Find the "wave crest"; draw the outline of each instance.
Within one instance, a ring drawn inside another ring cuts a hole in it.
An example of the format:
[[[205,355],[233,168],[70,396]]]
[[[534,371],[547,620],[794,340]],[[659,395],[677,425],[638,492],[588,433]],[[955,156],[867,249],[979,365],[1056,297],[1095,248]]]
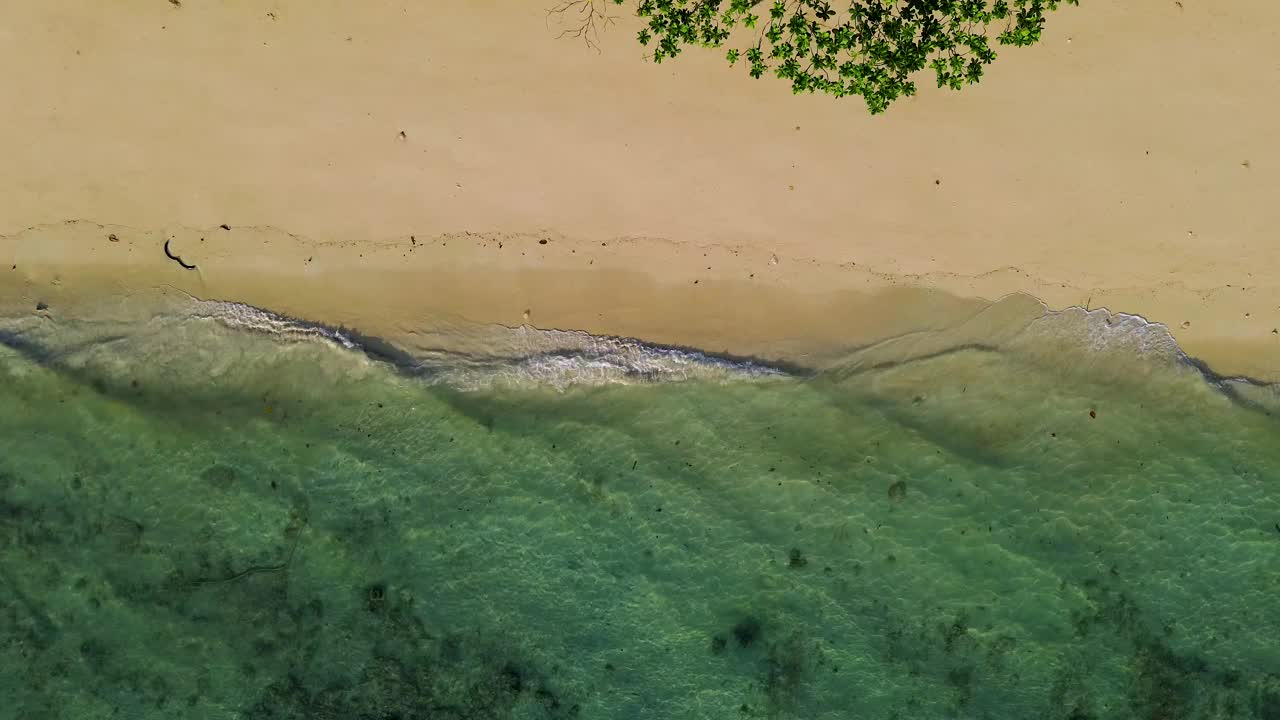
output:
[[[430,382],[465,390],[505,387],[551,386],[560,389],[581,385],[681,382],[693,380],[750,380],[788,375],[783,369],[755,361],[720,356],[696,350],[657,345],[630,338],[592,335],[581,331],[545,330],[526,326],[511,328],[496,326],[454,332],[447,338],[451,348],[426,348],[415,355],[382,340],[345,328],[334,328],[278,315],[269,311],[239,303],[201,300],[191,318],[215,320],[228,327],[271,335],[289,341],[325,341],[381,359]]]

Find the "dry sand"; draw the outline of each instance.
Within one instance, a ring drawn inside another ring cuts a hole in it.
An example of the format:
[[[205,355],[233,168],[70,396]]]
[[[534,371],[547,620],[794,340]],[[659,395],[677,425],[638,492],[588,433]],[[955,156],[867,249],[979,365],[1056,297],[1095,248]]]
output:
[[[627,17],[602,35],[600,54],[548,27],[544,3],[467,2],[442,10],[429,3],[150,0],[9,2],[0,35],[5,107],[0,126],[0,300],[70,306],[115,291],[167,287],[399,336],[440,318],[581,329],[743,353],[772,352],[795,356],[955,320],[1010,292],[1028,292],[1051,306],[1104,306],[1169,324],[1185,349],[1223,372],[1280,380],[1280,146],[1274,134],[1280,95],[1280,5],[1269,0],[1089,1],[1052,15],[1041,47],[1005,50],[982,84],[957,94],[929,89],[872,119],[859,101],[791,95],[785,84],[728,68],[718,52],[691,50],[673,64],[646,63]],[[164,240],[199,271],[184,271],[162,254]]]

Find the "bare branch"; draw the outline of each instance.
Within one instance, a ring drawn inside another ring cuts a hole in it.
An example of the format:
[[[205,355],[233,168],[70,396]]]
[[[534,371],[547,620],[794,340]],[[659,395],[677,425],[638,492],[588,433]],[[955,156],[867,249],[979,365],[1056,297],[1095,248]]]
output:
[[[551,18],[555,15],[558,24],[565,25],[565,29],[557,35],[557,39],[568,36],[577,39],[582,39],[588,47],[600,53],[599,36],[602,31],[615,22],[616,17],[607,13],[608,0],[564,0],[557,5],[547,10],[547,20],[549,28]]]

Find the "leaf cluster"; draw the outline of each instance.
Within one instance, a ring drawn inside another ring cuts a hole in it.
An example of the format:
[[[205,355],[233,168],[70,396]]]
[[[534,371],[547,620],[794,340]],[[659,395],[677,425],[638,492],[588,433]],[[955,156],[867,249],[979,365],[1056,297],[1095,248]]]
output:
[[[1046,13],[1079,0],[850,0],[848,6],[838,8],[826,0],[638,0],[636,14],[648,22],[637,37],[656,63],[676,57],[686,46],[729,47],[725,56],[731,64],[742,63],[753,78],[769,73],[791,82],[793,92],[822,92],[837,96],[861,95],[874,115],[882,112],[898,97],[915,95],[917,87],[911,76],[926,68],[933,69],[938,86],[957,89],[980,81],[985,67],[997,58],[993,45],[1028,46],[1041,40]]]

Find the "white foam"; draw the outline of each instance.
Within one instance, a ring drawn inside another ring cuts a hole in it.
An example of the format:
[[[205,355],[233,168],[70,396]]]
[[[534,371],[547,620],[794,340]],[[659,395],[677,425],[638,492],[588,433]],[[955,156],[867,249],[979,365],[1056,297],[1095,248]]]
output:
[[[417,364],[407,368],[429,382],[468,390],[494,387],[551,386],[562,390],[571,386],[675,382],[694,380],[734,380],[784,376],[782,371],[758,363],[721,358],[697,351],[658,346],[627,338],[595,336],[581,331],[543,330],[527,326],[508,328],[494,326],[474,331],[461,345],[480,348],[472,353],[440,348],[413,356]],[[350,350],[363,350],[358,340],[346,332],[291,319],[242,303],[200,300],[189,317],[215,320],[227,326],[296,341],[328,341]]]
[[[781,370],[758,363],[713,356],[702,352],[654,345],[627,338],[596,336],[577,331],[544,330],[524,326],[513,329],[503,329],[498,337],[489,338],[490,352],[461,355],[440,354],[423,363],[422,367],[437,382],[470,389],[496,386],[516,386],[545,385],[563,389],[570,386],[675,382],[694,380],[740,380],[785,376]]]
[[[197,300],[187,297],[176,315],[172,306],[143,325],[152,340],[182,332],[181,326],[192,320],[213,321],[231,329],[259,333],[287,341],[320,343],[375,358],[390,359],[395,365],[427,382],[463,389],[546,386],[561,389],[567,387],[700,381],[747,381],[789,376],[789,372],[768,364],[647,343],[635,339],[594,335],[579,331],[473,325],[413,333],[404,338],[410,343],[432,340],[434,347],[395,346],[354,332],[293,319],[243,303]],[[878,358],[898,363],[975,343],[999,352],[1010,352],[1045,363],[1109,372],[1118,376],[1155,371],[1173,364],[1200,374],[1229,392],[1236,386],[1206,372],[1179,348],[1168,327],[1138,315],[1075,307],[1057,311],[1011,305],[1010,313],[999,314],[1003,301],[972,325],[911,335],[875,344],[843,357],[827,370],[872,366]],[[0,328],[60,352],[139,336],[137,323],[52,321],[45,317],[25,316],[0,322]],[[1277,390],[1268,386],[1267,393],[1247,387],[1234,393],[1274,401]]]
[[[354,350],[360,347],[343,332],[312,324],[287,318],[247,304],[222,301],[196,301],[196,310],[191,313],[192,318],[217,320],[229,327],[248,330],[296,340],[318,338],[334,342],[345,348]]]
[[[1166,325],[1148,320],[1140,315],[1111,311],[1105,308],[1089,309],[1076,306],[1057,311],[1046,310],[1045,314],[1029,326],[1023,334],[1034,341],[1041,341],[1048,332],[1079,344],[1079,348],[1099,353],[1122,352],[1144,357],[1184,361],[1186,357]]]

